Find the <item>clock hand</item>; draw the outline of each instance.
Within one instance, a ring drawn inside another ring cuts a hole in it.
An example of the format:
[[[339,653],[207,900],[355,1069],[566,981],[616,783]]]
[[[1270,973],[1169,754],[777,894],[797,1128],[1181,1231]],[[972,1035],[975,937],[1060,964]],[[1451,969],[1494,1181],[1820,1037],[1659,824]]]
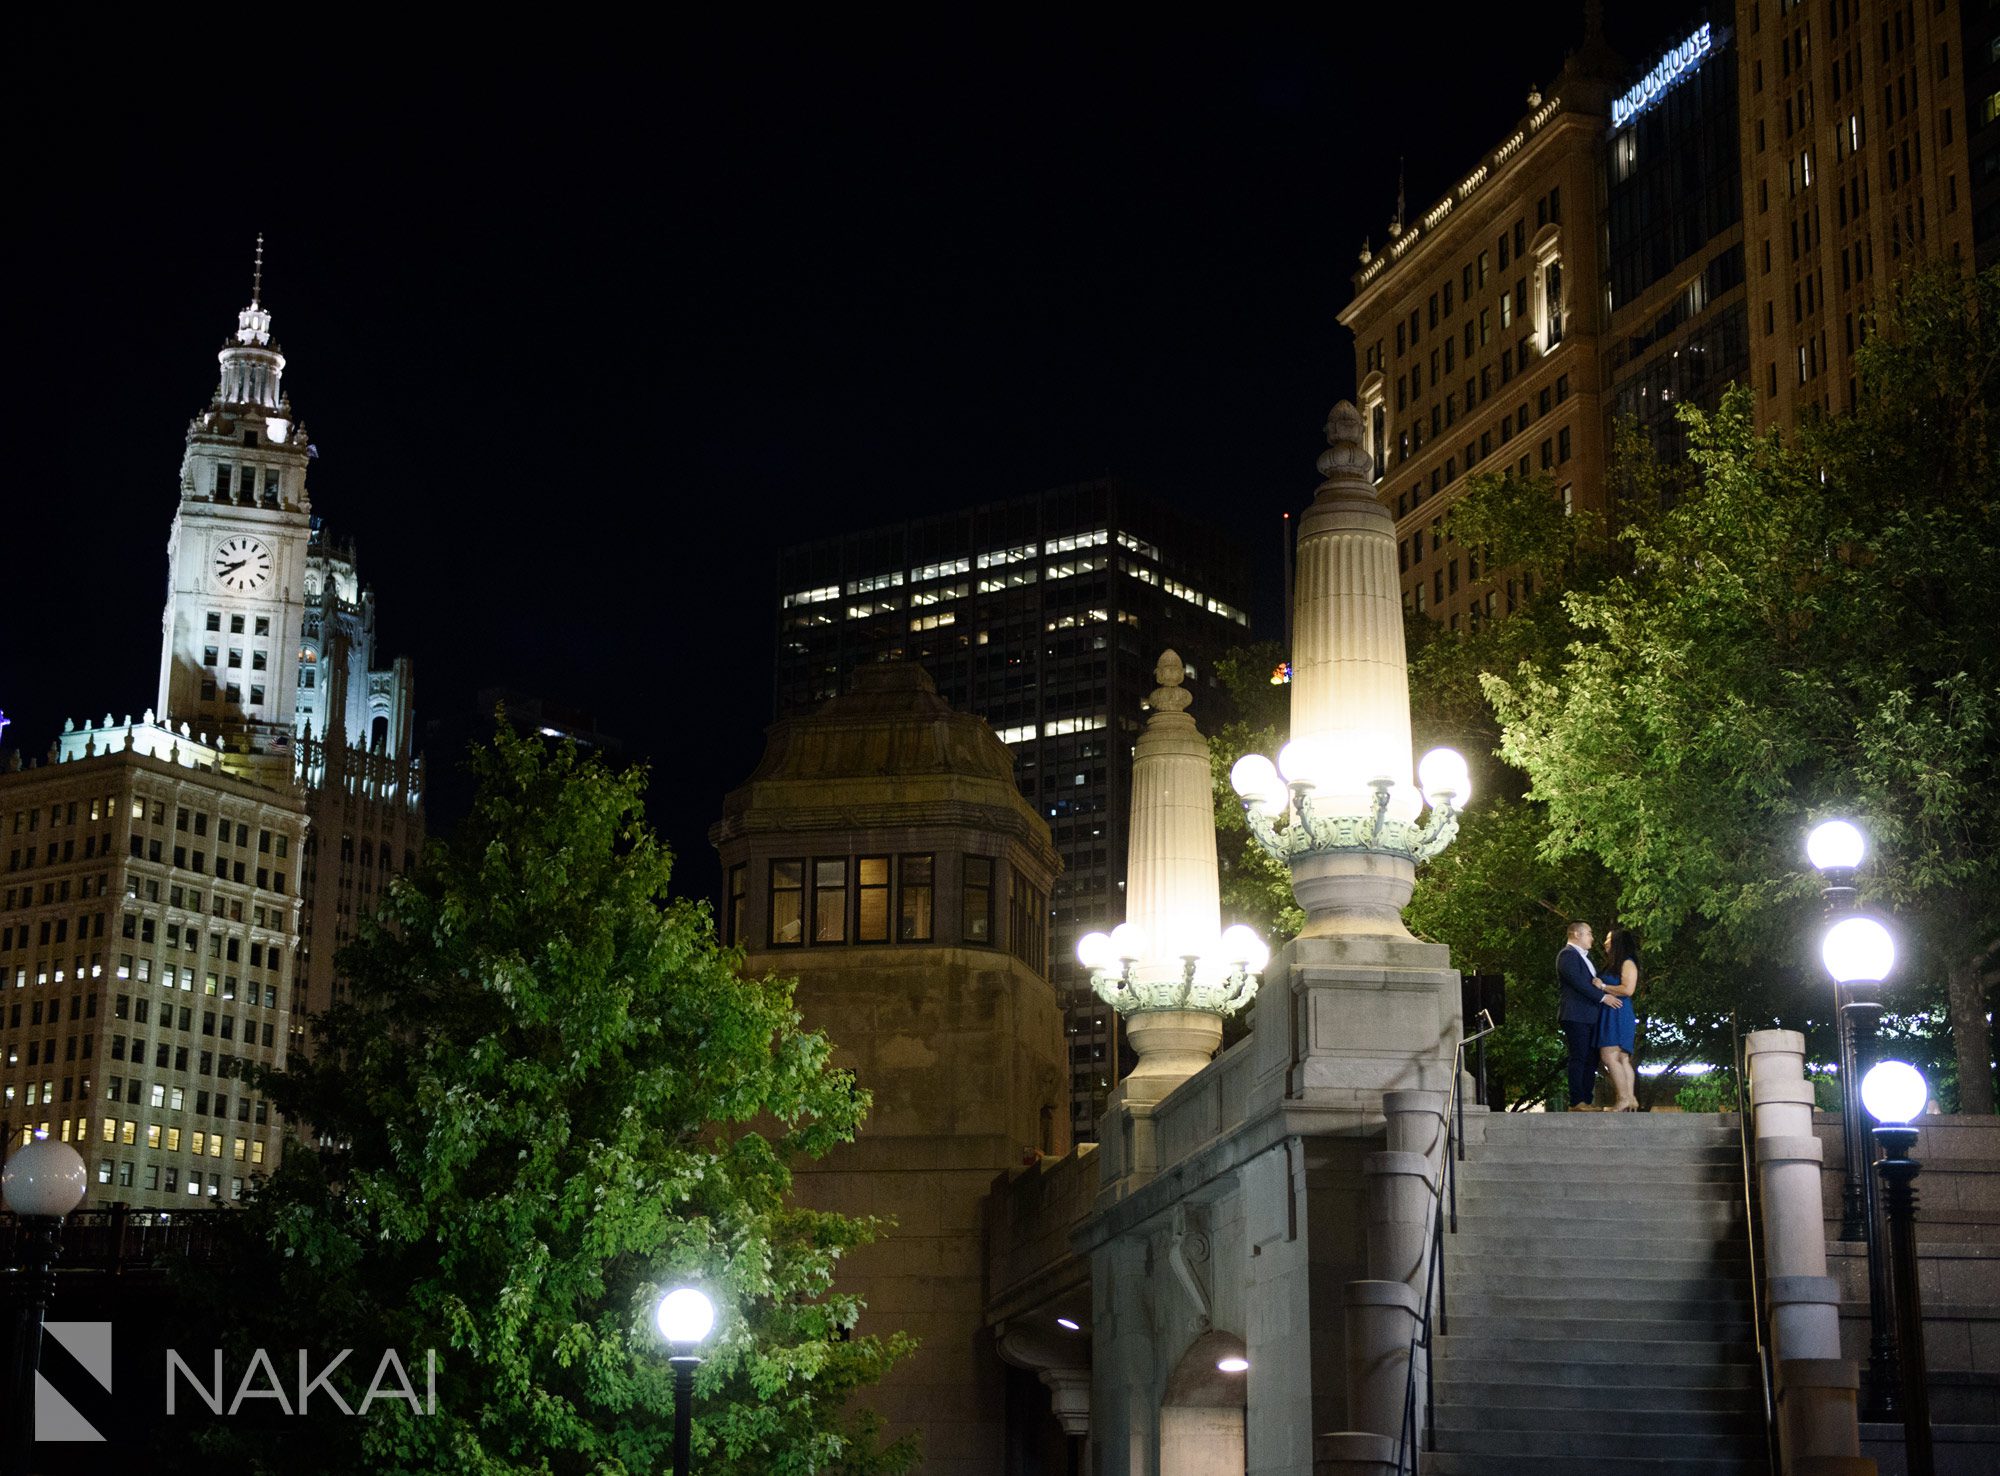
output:
[[[222,567],[219,572],[224,575],[230,574],[243,567],[249,561],[245,560],[239,560],[234,563]]]

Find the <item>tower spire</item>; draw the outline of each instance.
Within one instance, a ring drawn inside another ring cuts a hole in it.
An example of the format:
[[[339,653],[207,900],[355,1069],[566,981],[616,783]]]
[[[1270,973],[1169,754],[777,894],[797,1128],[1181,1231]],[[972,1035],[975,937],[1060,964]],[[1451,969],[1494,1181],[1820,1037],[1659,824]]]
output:
[[[255,308],[261,306],[261,280],[263,259],[264,239],[262,232],[258,232],[256,243],[253,274],[253,287],[251,306]]]

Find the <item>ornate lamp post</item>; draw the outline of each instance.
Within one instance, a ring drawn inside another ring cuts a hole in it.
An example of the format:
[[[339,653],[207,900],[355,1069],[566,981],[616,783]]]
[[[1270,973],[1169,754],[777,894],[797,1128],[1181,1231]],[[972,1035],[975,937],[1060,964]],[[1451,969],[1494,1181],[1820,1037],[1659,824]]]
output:
[[[1393,522],[1375,494],[1360,415],[1344,402],[1328,417],[1328,446],[1317,461],[1323,480],[1300,524],[1289,740],[1275,758],[1254,754],[1238,760],[1230,774],[1258,842],[1291,870],[1294,893],[1308,920],[1302,937],[1371,934],[1407,939],[1400,913],[1414,886],[1415,867],[1449,845],[1471,789],[1465,760],[1445,748],[1427,755],[1413,784],[1407,671],[1403,656],[1401,603]]]
[[[9,1210],[21,1217],[26,1258],[20,1273],[22,1293],[16,1308],[10,1340],[7,1388],[12,1430],[5,1449],[4,1476],[28,1476],[35,1434],[35,1391],[44,1317],[55,1286],[54,1267],[60,1252],[59,1235],[63,1218],[81,1202],[89,1185],[85,1163],[70,1145],[39,1137],[13,1153],[0,1177],[0,1196]]]
[[[1868,1168],[1874,1149],[1860,1129],[1864,1075],[1843,1075],[1843,1129],[1848,1149],[1847,1165],[1850,1175],[1859,1170],[1861,1185],[1847,1184],[1849,1212],[1858,1201],[1861,1235],[1866,1243],[1869,1277],[1871,1337],[1864,1406],[1872,1419],[1894,1418],[1897,1396],[1897,1342],[1893,1322],[1893,1293],[1878,1224],[1878,1191]],[[1896,950],[1893,936],[1880,920],[1863,914],[1849,914],[1833,924],[1822,938],[1822,960],[1842,998],[1843,1072],[1859,1072],[1872,1056],[1875,1025],[1880,1014],[1879,987],[1894,965]]]
[[[691,1476],[691,1420],[694,1372],[702,1360],[695,1350],[707,1339],[715,1319],[715,1308],[709,1297],[694,1287],[681,1287],[668,1292],[655,1307],[655,1322],[663,1338],[676,1350],[670,1357],[675,1383],[675,1420],[673,1476]]]
[[[1076,951],[1098,995],[1116,1010],[1139,1061],[1125,1083],[1125,1100],[1156,1099],[1207,1064],[1221,1040],[1223,1020],[1252,1001],[1270,952],[1248,926],[1221,927],[1209,747],[1190,716],[1185,663],[1171,650],[1162,654],[1154,674],[1160,685],[1150,696],[1151,715],[1135,746],[1127,895],[1128,919],[1109,934],[1091,933],[1079,940]]]
[[[1884,1061],[1870,1070],[1860,1089],[1869,1113],[1881,1124],[1873,1130],[1885,1153],[1878,1166],[1884,1186],[1893,1267],[1901,1368],[1901,1401],[1905,1438],[1905,1468],[1910,1476],[1933,1476],[1934,1471],[1922,1313],[1915,1240],[1916,1179],[1920,1166],[1909,1153],[1918,1136],[1912,1122],[1927,1108],[1928,1084],[1916,1069],[1901,1061]]]

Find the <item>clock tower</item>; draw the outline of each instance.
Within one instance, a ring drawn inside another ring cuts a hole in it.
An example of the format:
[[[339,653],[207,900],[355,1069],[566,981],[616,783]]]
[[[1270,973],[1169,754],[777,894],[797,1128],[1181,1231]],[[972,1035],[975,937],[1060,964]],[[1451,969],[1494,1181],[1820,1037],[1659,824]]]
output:
[[[251,300],[219,353],[220,381],[211,403],[189,424],[180,475],[180,501],[169,539],[169,586],[164,618],[157,710],[163,721],[182,723],[217,740],[246,774],[269,769],[264,782],[287,783],[292,776],[298,658],[305,626],[310,507],[306,486],[308,447],[281,385],[286,360],[271,333],[272,314],[261,304],[262,240],[259,236]]]

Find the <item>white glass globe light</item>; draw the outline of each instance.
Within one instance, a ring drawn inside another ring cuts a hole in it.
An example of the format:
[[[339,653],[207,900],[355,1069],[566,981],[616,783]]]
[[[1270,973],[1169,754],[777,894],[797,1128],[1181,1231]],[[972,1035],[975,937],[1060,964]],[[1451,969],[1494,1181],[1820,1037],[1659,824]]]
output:
[[[1845,917],[1827,931],[1822,943],[1822,960],[1830,975],[1839,983],[1878,982],[1885,979],[1895,964],[1896,948],[1893,936],[1879,919],[1863,915]]]
[[[1243,924],[1235,924],[1224,930],[1219,945],[1219,952],[1224,961],[1241,966],[1246,973],[1260,974],[1269,961],[1269,948],[1254,930]]]
[[[1277,768],[1287,784],[1303,784],[1322,788],[1329,780],[1327,756],[1322,745],[1310,739],[1295,739],[1288,742],[1279,750]]]
[[[1219,1371],[1232,1374],[1241,1373],[1247,1371],[1250,1365],[1247,1359],[1239,1355],[1225,1356],[1218,1360],[1216,1366]]]
[[[21,1216],[64,1217],[83,1200],[89,1183],[85,1162],[71,1146],[48,1138],[37,1138],[21,1147],[8,1159],[0,1176],[0,1198],[8,1209]]]
[[[1832,870],[1852,870],[1860,867],[1866,851],[1866,841],[1862,832],[1850,822],[1840,819],[1830,819],[1814,827],[1807,838],[1807,853],[1812,865],[1821,872]]]
[[[1906,1124],[1913,1121],[1925,1111],[1929,1097],[1927,1081],[1917,1069],[1904,1062],[1891,1060],[1878,1063],[1865,1074],[1860,1087],[1863,1104],[1871,1116],[1882,1124]]]
[[[1442,799],[1450,798],[1454,808],[1463,809],[1471,797],[1471,784],[1468,765],[1462,755],[1453,749],[1441,747],[1427,752],[1418,765],[1418,782],[1427,800],[1434,806]]]
[[[660,1333],[667,1342],[678,1345],[693,1345],[702,1342],[712,1329],[715,1313],[713,1304],[707,1296],[695,1288],[683,1287],[671,1291],[661,1299],[656,1309],[655,1320]]]
[[[1080,937],[1076,946],[1076,955],[1082,967],[1093,971],[1111,967],[1116,961],[1115,951],[1110,936],[1102,931],[1093,931]]]
[[[1281,810],[1286,806],[1287,794],[1286,787],[1271,760],[1263,754],[1253,753],[1239,758],[1231,769],[1231,783],[1236,793],[1249,804],[1267,809]]]
[[[1147,957],[1148,940],[1145,930],[1137,924],[1125,922],[1114,928],[1109,936],[1114,958],[1120,960],[1138,960]]]

